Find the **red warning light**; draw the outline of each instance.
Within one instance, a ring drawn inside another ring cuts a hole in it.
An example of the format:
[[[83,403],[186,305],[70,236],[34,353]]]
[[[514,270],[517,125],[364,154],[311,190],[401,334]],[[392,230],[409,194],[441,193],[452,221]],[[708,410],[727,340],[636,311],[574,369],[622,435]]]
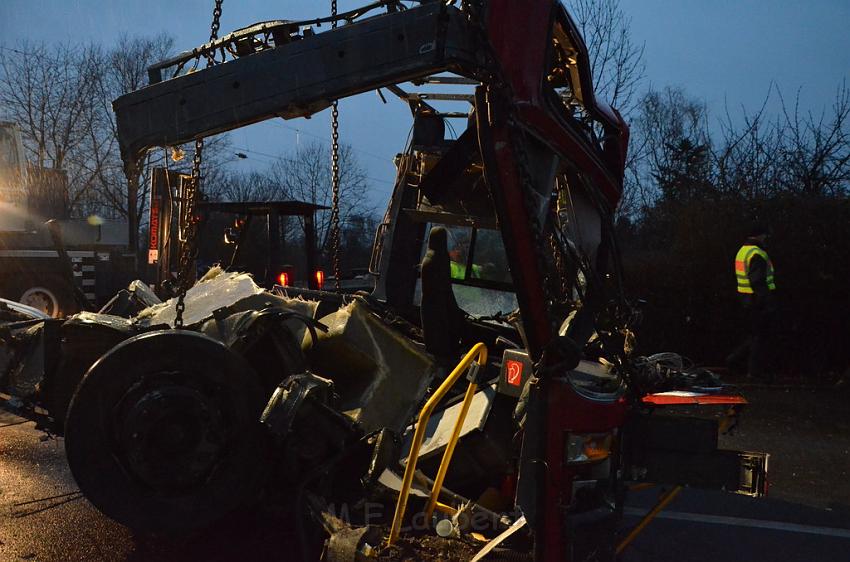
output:
[[[325,279],[325,275],[323,271],[318,269],[315,273],[315,277],[318,289],[321,290],[323,289]]]
[[[289,275],[288,273],[284,271],[279,274],[278,281],[281,286],[289,286]]]

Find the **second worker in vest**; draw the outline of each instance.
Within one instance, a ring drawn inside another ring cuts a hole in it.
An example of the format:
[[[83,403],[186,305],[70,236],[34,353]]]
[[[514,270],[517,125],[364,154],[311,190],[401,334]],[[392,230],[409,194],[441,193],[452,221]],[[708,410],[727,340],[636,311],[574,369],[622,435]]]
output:
[[[762,379],[773,382],[774,378],[772,374],[767,375],[765,369],[770,353],[770,337],[776,311],[774,293],[776,287],[772,262],[764,247],[769,233],[764,225],[758,224],[752,227],[746,240],[736,254],[734,265],[738,296],[743,310],[746,323],[747,337],[727,359],[727,364],[731,366],[738,364],[747,356],[747,374],[749,378]]]

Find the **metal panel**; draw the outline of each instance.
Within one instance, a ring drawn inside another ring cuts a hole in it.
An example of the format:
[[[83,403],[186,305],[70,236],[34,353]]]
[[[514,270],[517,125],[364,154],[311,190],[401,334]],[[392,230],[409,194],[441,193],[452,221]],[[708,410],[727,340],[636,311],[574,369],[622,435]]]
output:
[[[424,440],[419,452],[419,458],[423,460],[443,452],[453,430],[463,403],[458,402],[449,407],[434,413],[428,422]],[[494,386],[487,386],[476,392],[461,430],[460,435],[461,439],[473,432],[483,430],[491,410],[496,393]],[[405,463],[410,451],[411,443],[415,426],[411,425],[407,428],[401,456]]]

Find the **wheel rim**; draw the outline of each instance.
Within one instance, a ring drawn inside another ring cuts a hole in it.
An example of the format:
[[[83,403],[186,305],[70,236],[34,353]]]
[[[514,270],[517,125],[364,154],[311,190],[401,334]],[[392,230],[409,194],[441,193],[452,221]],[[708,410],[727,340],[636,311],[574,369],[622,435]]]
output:
[[[228,441],[225,420],[215,391],[192,376],[181,373],[159,373],[149,377],[129,390],[120,401],[115,411],[114,424],[116,443],[114,452],[129,474],[148,487],[157,491],[169,493],[189,492],[206,482],[217,466]]]
[[[54,293],[48,289],[43,287],[33,287],[26,290],[20,298],[20,302],[37,309],[54,318],[59,316],[59,312],[58,300]]]
[[[69,466],[81,491],[101,512],[140,533],[182,534],[207,525],[235,509],[258,501],[268,476],[267,443],[259,418],[268,399],[256,373],[245,360],[215,340],[191,331],[162,330],[138,335],[117,345],[92,366],[78,386],[68,409],[65,426],[65,448]]]

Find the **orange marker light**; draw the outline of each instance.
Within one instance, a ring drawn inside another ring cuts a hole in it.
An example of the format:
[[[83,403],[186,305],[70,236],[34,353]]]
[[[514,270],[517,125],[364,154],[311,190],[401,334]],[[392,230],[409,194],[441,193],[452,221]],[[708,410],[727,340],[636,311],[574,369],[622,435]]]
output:
[[[315,273],[315,277],[317,284],[318,290],[322,290],[324,285],[325,275],[323,271],[318,269]]]

